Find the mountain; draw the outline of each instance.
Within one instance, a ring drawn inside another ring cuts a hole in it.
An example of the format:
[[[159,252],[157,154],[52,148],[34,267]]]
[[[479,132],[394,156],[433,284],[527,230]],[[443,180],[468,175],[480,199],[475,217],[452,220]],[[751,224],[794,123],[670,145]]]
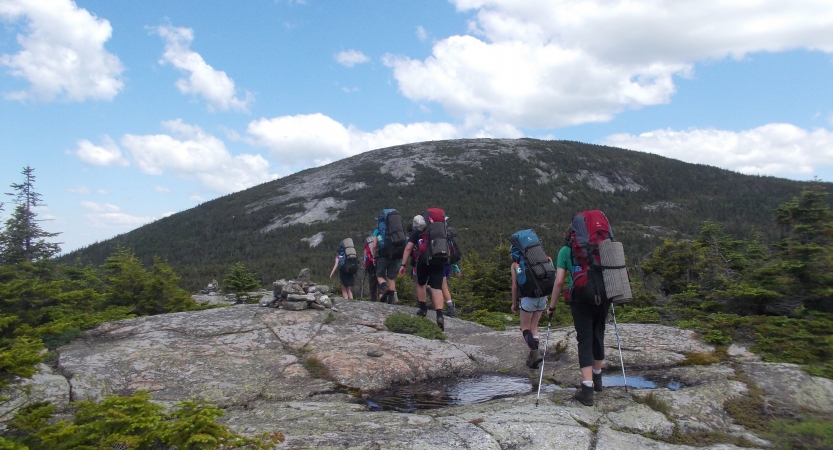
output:
[[[603,209],[611,222],[616,238],[624,243],[629,262],[639,261],[666,237],[687,237],[695,235],[704,221],[710,220],[723,225],[726,232],[741,238],[758,232],[766,242],[776,239],[780,232],[773,219],[773,209],[798,194],[807,183],[777,178],[745,175],[709,166],[691,164],[647,153],[568,141],[548,141],[529,139],[471,139],[416,143],[375,150],[263,184],[201,204],[109,240],[85,247],[64,256],[63,261],[100,264],[120,245],[133,249],[138,257],[149,263],[155,255],[164,258],[183,277],[182,286],[194,291],[214,278],[221,279],[232,263],[240,261],[260,274],[264,285],[276,279],[295,276],[301,267],[311,267],[314,278],[323,279],[329,274],[339,240],[351,236],[358,246],[375,226],[375,217],[382,208],[397,207],[406,221],[428,207],[442,207],[458,231],[463,252],[487,253],[507,241],[509,234],[521,228],[534,228],[551,254],[557,253],[564,231],[575,213],[586,209]]]

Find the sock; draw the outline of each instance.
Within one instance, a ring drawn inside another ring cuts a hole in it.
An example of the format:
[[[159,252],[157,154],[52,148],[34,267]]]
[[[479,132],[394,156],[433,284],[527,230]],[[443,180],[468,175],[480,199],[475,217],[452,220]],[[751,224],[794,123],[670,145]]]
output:
[[[523,330],[522,334],[523,334],[524,339],[528,346],[531,350],[534,350],[532,342],[533,342],[532,335],[530,330]]]
[[[582,381],[582,383],[584,386],[593,387],[593,382],[592,380],[590,381]]]
[[[399,303],[398,296],[397,292],[394,291],[392,295],[393,295],[393,303]]]
[[[438,319],[443,317],[443,310],[439,309],[441,310],[436,310],[436,316]]]
[[[450,306],[453,305],[453,302],[450,300],[445,303]]]
[[[593,374],[597,375],[601,374],[602,371],[600,370],[593,369],[592,372]]]
[[[379,284],[379,288],[383,291],[386,291],[387,287],[387,283],[385,282],[383,282]]]
[[[427,311],[427,306],[426,302],[419,302],[419,309],[423,311]]]

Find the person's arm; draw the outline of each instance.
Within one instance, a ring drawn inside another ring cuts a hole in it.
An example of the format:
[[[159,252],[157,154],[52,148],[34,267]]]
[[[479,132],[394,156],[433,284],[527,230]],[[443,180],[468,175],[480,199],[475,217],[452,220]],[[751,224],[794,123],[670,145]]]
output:
[[[335,263],[330,274],[329,278],[332,279],[335,272],[338,266],[339,260],[338,256],[337,258],[336,256]]]
[[[550,302],[550,306],[548,311],[548,315],[551,316],[553,314],[558,301],[558,299],[562,292],[564,285],[566,273],[566,270],[562,268],[556,268],[556,279],[554,285]]]
[[[398,272],[401,276],[405,274],[405,267],[409,259],[412,252],[414,246],[413,242],[408,242],[404,250],[402,258],[402,262]]]
[[[515,271],[515,267],[514,263],[511,267],[511,296],[512,300],[511,311],[514,315],[517,309],[518,297],[518,289],[516,276]]]

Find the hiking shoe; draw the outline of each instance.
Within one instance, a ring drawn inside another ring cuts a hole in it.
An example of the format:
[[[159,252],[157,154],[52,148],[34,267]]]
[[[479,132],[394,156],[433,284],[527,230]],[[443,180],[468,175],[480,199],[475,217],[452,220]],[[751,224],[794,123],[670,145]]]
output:
[[[437,324],[441,331],[444,331],[444,317],[442,316],[438,316],[436,320]]]
[[[422,317],[426,317],[427,313],[427,310],[419,309],[416,314],[417,316]]]
[[[455,317],[456,315],[456,310],[453,304],[448,304],[447,302],[446,307],[446,312],[445,314],[450,317]]]
[[[601,373],[599,374],[594,374],[592,375],[593,381],[593,385],[594,391],[599,392],[601,392],[603,389],[602,377]]]
[[[529,367],[534,369],[538,367],[538,363],[539,365],[543,360],[543,358],[539,349],[531,350],[532,365]]]
[[[574,399],[586,406],[593,406],[594,402],[594,388],[586,385],[582,383],[580,387],[574,396]]]

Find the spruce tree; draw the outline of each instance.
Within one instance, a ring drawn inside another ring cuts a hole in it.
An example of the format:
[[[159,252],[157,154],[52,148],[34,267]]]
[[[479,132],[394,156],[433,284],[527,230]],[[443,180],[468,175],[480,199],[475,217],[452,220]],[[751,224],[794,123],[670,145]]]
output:
[[[34,211],[35,206],[45,206],[41,200],[41,195],[34,190],[35,177],[33,168],[26,166],[21,173],[24,175],[24,182],[10,184],[15,192],[5,194],[12,197],[16,206],[10,218],[5,221],[5,228],[0,235],[0,264],[16,264],[26,262],[32,262],[50,258],[61,251],[58,243],[47,242],[46,239],[54,237],[61,233],[50,233],[41,229],[37,215]]]

